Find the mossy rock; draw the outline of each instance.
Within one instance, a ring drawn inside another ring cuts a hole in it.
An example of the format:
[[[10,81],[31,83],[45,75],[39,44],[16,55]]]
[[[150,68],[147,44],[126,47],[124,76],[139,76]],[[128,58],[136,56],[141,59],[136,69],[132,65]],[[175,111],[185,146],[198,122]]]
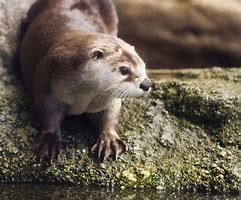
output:
[[[240,164],[238,160],[240,153],[240,121],[241,69],[237,68],[229,69],[216,68],[203,70],[160,71],[151,71],[150,75],[154,80],[153,90],[150,95],[142,98],[125,100],[120,121],[119,133],[129,146],[129,150],[116,161],[109,160],[101,164],[90,155],[90,147],[94,144],[96,136],[96,129],[82,117],[71,117],[66,120],[63,135],[65,146],[65,151],[62,157],[50,167],[44,164],[40,165],[36,163],[34,155],[29,148],[30,143],[37,137],[39,125],[35,109],[30,95],[24,87],[19,77],[10,67],[17,45],[18,28],[33,0],[22,0],[20,5],[18,0],[2,0],[0,4],[0,60],[0,183],[34,182],[43,183],[67,183],[87,185],[91,184],[109,187],[154,187],[164,190],[170,188],[175,190],[184,189],[203,189],[207,191],[213,190],[221,192],[238,192],[238,187],[240,175]]]
[[[93,158],[89,151],[96,138],[96,129],[83,117],[71,117],[66,120],[63,136],[65,143],[65,151],[59,161],[50,166],[36,163],[34,155],[29,149],[29,145],[37,135],[38,122],[32,100],[20,83],[6,67],[1,67],[0,96],[0,118],[1,122],[0,129],[0,179],[2,183],[19,182],[68,183],[87,185],[91,184],[109,187],[156,187],[160,189],[197,189],[214,190],[222,192],[238,192],[238,181],[240,174],[238,166],[239,123],[240,111],[240,80],[236,75],[241,73],[240,69],[215,69],[195,71],[170,71],[167,79],[164,71],[159,71],[156,77],[151,71],[150,76],[155,77],[153,89],[150,95],[137,99],[126,99],[123,103],[119,132],[121,136],[128,144],[129,148],[128,152],[122,155],[118,161],[108,160],[102,164]],[[217,70],[232,77],[227,79],[222,76],[214,76]],[[206,72],[210,76],[203,76]]]

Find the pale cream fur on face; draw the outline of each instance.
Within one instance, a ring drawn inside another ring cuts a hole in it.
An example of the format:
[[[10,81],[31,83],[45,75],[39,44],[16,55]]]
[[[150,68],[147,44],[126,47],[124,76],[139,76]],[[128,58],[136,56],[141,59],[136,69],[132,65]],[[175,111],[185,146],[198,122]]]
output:
[[[146,73],[146,69],[145,64],[135,51],[134,47],[128,44],[121,39],[117,39],[118,43],[121,47],[118,51],[113,52],[108,56],[101,59],[95,61],[93,60],[89,61],[86,67],[86,73],[87,77],[92,77],[92,82],[99,91],[104,93],[111,92],[110,88],[115,89],[119,89],[120,91],[118,98],[122,94],[129,97],[137,97],[142,95],[146,93],[139,87],[142,81],[146,78],[148,79]],[[136,63],[134,67],[129,61],[114,63],[116,62],[110,62],[122,56],[123,49],[129,54]],[[135,77],[132,81],[123,81],[128,77],[121,74],[119,70],[120,66],[126,66],[131,69],[132,72]],[[105,49],[101,47],[107,45],[101,41],[95,44],[93,51],[97,50],[101,50],[105,55],[105,51],[110,51],[115,48],[110,45]]]
[[[97,59],[90,59],[81,71],[81,74],[73,74],[75,81],[71,84],[67,84],[72,81],[66,81],[66,84],[61,90],[55,90],[57,91],[61,91],[61,93],[56,94],[60,99],[70,105],[68,112],[68,114],[80,114],[86,112],[94,113],[106,109],[116,98],[137,97],[146,94],[140,87],[141,82],[147,77],[144,63],[135,51],[133,47],[119,39],[115,38],[121,48],[113,52],[114,46],[110,41],[107,45],[105,40],[96,41],[91,49],[90,54],[98,50],[103,52],[103,58]],[[119,67],[126,66],[130,68],[135,78],[130,81],[125,81],[128,77],[121,74]],[[115,63],[121,58],[123,50],[129,54],[135,62],[135,66],[127,60]],[[68,94],[70,90],[72,94]],[[76,86],[81,85],[81,88]]]

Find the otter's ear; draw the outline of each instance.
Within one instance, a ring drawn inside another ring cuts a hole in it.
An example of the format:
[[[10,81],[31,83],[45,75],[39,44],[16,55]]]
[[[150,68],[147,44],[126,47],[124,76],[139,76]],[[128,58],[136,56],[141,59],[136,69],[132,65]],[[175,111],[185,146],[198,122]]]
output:
[[[93,60],[97,60],[103,58],[104,57],[103,52],[102,50],[95,50],[92,54],[92,58]]]

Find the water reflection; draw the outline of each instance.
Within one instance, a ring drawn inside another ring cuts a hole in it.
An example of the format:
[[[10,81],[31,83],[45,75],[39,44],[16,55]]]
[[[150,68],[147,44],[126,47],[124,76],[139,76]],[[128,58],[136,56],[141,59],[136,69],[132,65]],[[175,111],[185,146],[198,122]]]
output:
[[[99,199],[104,200],[140,200],[180,200],[178,199],[187,200],[204,200],[208,199],[213,200],[235,200],[240,198],[238,197],[230,196],[224,195],[226,196],[203,195],[197,194],[184,194],[169,192],[160,191],[155,189],[129,190],[126,189],[118,191],[111,191],[107,189],[99,188],[88,187],[66,186],[41,185],[23,184],[16,184],[12,185],[8,184],[2,184],[0,187],[0,200],[35,200],[35,199],[42,200],[50,200],[54,199],[73,200],[77,199],[86,200],[95,200]]]

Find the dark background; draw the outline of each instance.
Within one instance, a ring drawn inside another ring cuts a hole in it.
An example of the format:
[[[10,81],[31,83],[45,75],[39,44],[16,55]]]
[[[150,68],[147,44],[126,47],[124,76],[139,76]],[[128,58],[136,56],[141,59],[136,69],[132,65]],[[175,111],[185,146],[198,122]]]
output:
[[[241,67],[241,0],[115,0],[120,22],[119,23],[119,36],[136,47],[137,50],[147,63],[148,68],[197,68],[218,66],[223,67]]]

